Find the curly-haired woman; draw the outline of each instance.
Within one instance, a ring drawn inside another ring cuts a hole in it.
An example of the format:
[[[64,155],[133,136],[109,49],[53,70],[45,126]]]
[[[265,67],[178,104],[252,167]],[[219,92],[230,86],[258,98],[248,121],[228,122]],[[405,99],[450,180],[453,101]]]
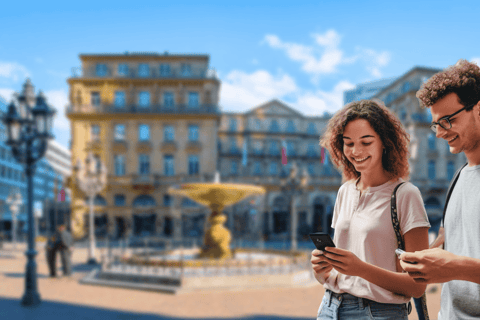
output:
[[[336,248],[326,248],[324,252],[317,250],[312,251],[311,262],[316,279],[325,286],[326,291],[319,309],[317,319],[408,319],[407,304],[411,297],[420,297],[425,290],[426,285],[415,283],[408,274],[403,273],[395,253],[397,246],[397,239],[392,225],[390,201],[394,188],[401,182],[407,179],[409,173],[408,154],[409,137],[398,119],[378,100],[361,100],[347,105],[332,117],[322,138],[320,144],[327,148],[336,167],[341,169],[345,183],[339,188],[333,215],[332,226],[335,230],[334,237]],[[428,230],[430,226],[419,189],[407,182],[397,190],[397,213],[406,251],[416,251],[428,248]]]

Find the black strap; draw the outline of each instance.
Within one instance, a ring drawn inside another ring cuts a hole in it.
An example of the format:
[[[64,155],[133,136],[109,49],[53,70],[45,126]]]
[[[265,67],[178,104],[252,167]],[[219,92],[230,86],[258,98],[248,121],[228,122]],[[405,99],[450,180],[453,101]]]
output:
[[[391,201],[391,214],[393,227],[397,238],[397,245],[399,249],[405,250],[404,242],[400,232],[400,227],[397,214],[396,197],[396,193],[399,187],[405,183],[406,182],[400,182],[395,188],[392,194]]]
[[[391,211],[392,223],[397,239],[397,244],[399,249],[405,250],[404,240],[401,235],[397,212],[396,199],[396,193],[399,187],[406,182],[400,182],[394,189],[391,199]],[[426,294],[425,291],[420,298],[414,298],[420,300],[422,306],[422,310],[417,310],[417,313],[419,316],[419,319],[422,314],[424,319],[429,320],[429,316],[427,308]],[[409,301],[407,305],[408,311],[409,315],[411,311],[411,301]]]
[[[462,170],[468,163],[467,161],[461,168],[457,170],[451,182],[447,191],[447,194],[443,212],[443,219],[442,217],[443,227],[447,208],[448,203],[455,185]]]

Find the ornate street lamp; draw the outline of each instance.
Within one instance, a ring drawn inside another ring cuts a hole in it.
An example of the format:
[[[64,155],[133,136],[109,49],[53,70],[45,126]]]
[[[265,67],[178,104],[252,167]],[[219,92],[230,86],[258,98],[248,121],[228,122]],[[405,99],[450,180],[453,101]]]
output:
[[[296,163],[292,163],[288,176],[285,171],[282,170],[282,173],[280,177],[280,186],[284,194],[289,198],[291,223],[291,249],[292,251],[297,249],[297,224],[298,220],[296,208],[296,195],[300,195],[303,191],[308,186],[309,180],[309,176],[306,170],[304,168],[302,175],[298,178],[298,168]]]
[[[94,223],[94,201],[96,194],[102,191],[106,184],[107,180],[107,171],[106,167],[101,161],[99,164],[90,152],[85,161],[84,167],[78,159],[77,164],[74,168],[74,173],[77,180],[79,188],[88,196],[89,202],[89,241],[88,264],[97,264],[95,257],[95,250],[96,246],[95,242]]]
[[[11,225],[12,238],[13,248],[16,249],[16,245],[17,225],[17,216],[19,209],[19,208],[23,203],[21,194],[17,191],[16,193],[12,193],[7,197],[6,202],[9,206],[10,211],[12,216],[12,227]]]
[[[27,179],[28,192],[27,201],[28,223],[28,249],[26,253],[28,259],[26,267],[25,292],[21,302],[25,306],[34,306],[41,302],[37,287],[37,280],[35,256],[36,255],[34,237],[33,198],[33,176],[35,169],[35,163],[44,156],[47,145],[47,140],[53,138],[50,132],[52,128],[53,117],[56,111],[46,104],[44,95],[40,92],[36,98],[33,86],[27,78],[21,95],[15,95],[13,100],[8,107],[8,113],[1,118],[7,127],[8,137],[6,144],[10,146],[14,157],[17,161],[25,165],[25,172]]]

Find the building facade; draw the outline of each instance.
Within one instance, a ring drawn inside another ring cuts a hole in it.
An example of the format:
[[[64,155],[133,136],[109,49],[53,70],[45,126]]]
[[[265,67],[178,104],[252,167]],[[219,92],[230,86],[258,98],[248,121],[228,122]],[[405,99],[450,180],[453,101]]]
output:
[[[372,97],[384,101],[385,105],[397,115],[410,135],[410,181],[420,189],[432,227],[431,231],[437,232],[439,226],[446,197],[446,192],[455,172],[467,161],[464,153],[458,154],[450,153],[448,144],[445,140],[436,138],[435,133],[429,128],[432,120],[429,108],[422,108],[416,96],[416,92],[420,89],[421,84],[433,75],[442,70],[422,67],[414,67]]]
[[[50,203],[54,203],[58,200],[56,196],[59,190],[63,188],[65,179],[70,175],[71,162],[69,150],[63,147],[54,141],[50,140],[47,146],[47,150],[45,156],[36,163],[36,168],[33,180],[33,185],[34,208],[38,208],[37,212],[41,212],[41,215],[38,219],[38,230],[41,234],[48,233],[50,229],[54,227],[53,222],[53,217],[48,218],[46,206]],[[26,208],[27,196],[27,183],[24,171],[23,165],[19,164],[13,157],[10,147],[6,145],[7,133],[4,124],[0,121],[0,218],[2,226],[7,238],[11,238],[12,228],[12,214],[6,201],[9,195],[20,192],[23,202],[17,215],[17,233],[20,235],[27,231],[27,212]],[[27,101],[34,101],[34,89],[29,79],[27,79],[19,96],[25,96]],[[5,100],[0,97],[0,108],[2,112],[7,112],[7,104]],[[68,208],[69,197],[67,193],[65,204]],[[68,219],[68,209],[65,213]]]
[[[217,160],[217,134],[220,112],[218,104],[220,83],[214,71],[209,69],[209,55],[181,55],[165,53],[127,53],[121,54],[80,54],[81,66],[68,81],[70,90],[70,104],[66,113],[71,123],[71,149],[73,162],[82,161],[91,153],[108,168],[107,185],[94,200],[95,221],[97,233],[119,237],[128,236],[160,235],[180,237],[184,233],[181,228],[189,225],[189,220],[196,220],[198,213],[206,211],[188,201],[169,196],[166,191],[171,185],[191,181],[213,181]],[[86,196],[78,187],[74,173],[69,182],[72,194],[72,230],[76,239],[85,236],[88,229],[88,208]]]
[[[321,158],[322,152],[319,143],[319,137],[326,127],[329,116],[307,117],[278,100],[273,100],[244,113],[222,113],[219,131],[219,170],[223,181],[254,184],[264,187],[267,191],[265,195],[256,199],[244,201],[225,210],[228,216],[227,225],[236,237],[249,236],[258,237],[262,235],[270,240],[279,240],[288,239],[291,231],[289,199],[281,189],[281,179],[288,175],[293,162],[298,168],[300,173],[307,172],[309,177],[308,187],[297,198],[297,231],[300,238],[306,238],[310,232],[321,231],[330,232],[331,219],[337,191],[341,183],[341,175],[337,172],[328,159],[328,153],[324,150],[327,160],[322,163]],[[281,147],[286,148],[287,164],[282,164]]]

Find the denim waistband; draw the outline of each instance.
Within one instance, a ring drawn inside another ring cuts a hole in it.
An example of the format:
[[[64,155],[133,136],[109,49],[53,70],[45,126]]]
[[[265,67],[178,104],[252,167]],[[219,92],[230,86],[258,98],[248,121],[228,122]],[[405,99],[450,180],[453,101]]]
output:
[[[408,310],[407,304],[382,303],[378,302],[365,298],[358,297],[348,293],[336,293],[328,289],[327,289],[325,293],[327,296],[328,302],[328,306],[330,306],[332,298],[333,298],[341,302],[345,305],[345,304],[352,305],[352,304],[359,305],[360,308],[363,308],[371,304],[377,304],[390,305],[394,306],[401,307],[405,306]]]

